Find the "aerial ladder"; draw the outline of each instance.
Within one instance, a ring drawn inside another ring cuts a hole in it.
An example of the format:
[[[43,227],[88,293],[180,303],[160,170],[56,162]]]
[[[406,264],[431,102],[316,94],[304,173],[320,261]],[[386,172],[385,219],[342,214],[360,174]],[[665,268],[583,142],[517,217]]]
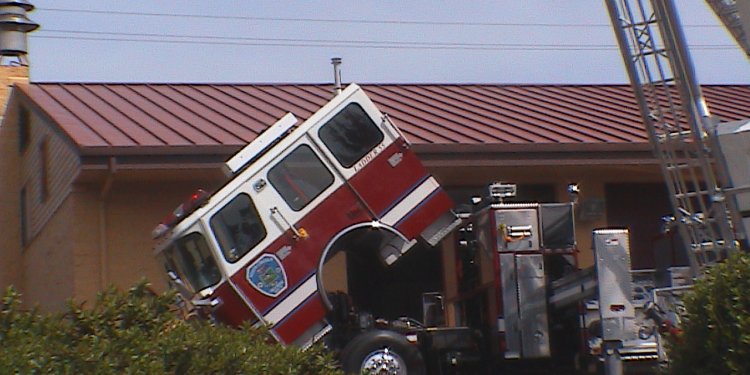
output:
[[[672,0],[605,0],[610,18],[624,63],[648,136],[666,183],[673,211],[667,227],[678,232],[689,261],[692,278],[699,277],[706,268],[725,259],[734,252],[748,248],[749,219],[745,216],[750,182],[733,178],[737,168],[737,152],[728,156],[719,140],[718,119],[712,117],[699,86],[676,9]],[[748,28],[747,16],[750,12],[750,2],[746,1],[740,4],[734,0],[707,0],[708,5],[712,8],[748,56],[750,51],[746,32]],[[675,301],[661,301],[657,293],[661,290],[679,302],[680,291],[691,286],[669,286],[653,291],[653,308],[647,309],[657,323],[667,321],[667,315],[660,305]],[[622,366],[617,355],[618,337],[606,344],[613,349],[605,354],[606,372],[613,375],[622,373]],[[740,164],[740,169],[747,169],[745,158]]]
[[[726,165],[715,136],[718,120],[711,116],[697,81],[675,6],[671,0],[605,0],[622,57],[651,143],[666,181],[673,210],[673,224],[686,248],[693,276],[699,276],[705,267],[724,259],[747,244],[747,229],[743,227],[736,197],[743,189],[732,186]],[[733,1],[707,1],[722,8],[713,7],[724,20],[737,19],[736,6],[729,7]],[[742,47],[748,46],[740,26],[735,22],[738,31],[733,32]]]

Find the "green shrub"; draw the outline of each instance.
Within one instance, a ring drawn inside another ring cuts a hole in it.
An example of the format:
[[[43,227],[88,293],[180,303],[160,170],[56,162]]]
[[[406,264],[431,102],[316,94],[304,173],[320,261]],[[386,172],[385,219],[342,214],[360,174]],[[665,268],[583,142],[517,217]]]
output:
[[[686,298],[687,320],[683,325],[683,334],[677,342],[673,342],[670,353],[671,360],[670,371],[675,374],[685,375],[698,374],[710,374],[715,375],[732,374],[743,375],[750,374],[750,257],[746,254],[739,254],[711,268],[705,277],[699,280],[692,291]]]
[[[141,282],[125,293],[111,288],[99,294],[93,307],[85,308],[71,302],[63,314],[43,314],[36,310],[24,311],[20,309],[20,295],[11,288],[7,289],[0,307],[0,368],[5,373],[28,374],[292,374],[340,374],[331,356],[318,346],[305,351],[292,347],[283,347],[272,341],[267,331],[250,327],[236,329],[199,320],[185,321],[179,317],[173,305],[175,295],[170,292],[159,295],[150,292],[147,283]]]

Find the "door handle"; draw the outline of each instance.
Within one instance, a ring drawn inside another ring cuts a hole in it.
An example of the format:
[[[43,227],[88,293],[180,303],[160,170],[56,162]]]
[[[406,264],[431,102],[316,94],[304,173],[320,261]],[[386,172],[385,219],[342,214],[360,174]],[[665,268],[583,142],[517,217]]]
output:
[[[270,209],[272,218],[280,225],[290,229],[293,233],[293,236],[295,240],[300,238],[304,238],[309,237],[307,233],[303,228],[297,229],[292,223],[288,221],[277,207],[273,207]]]

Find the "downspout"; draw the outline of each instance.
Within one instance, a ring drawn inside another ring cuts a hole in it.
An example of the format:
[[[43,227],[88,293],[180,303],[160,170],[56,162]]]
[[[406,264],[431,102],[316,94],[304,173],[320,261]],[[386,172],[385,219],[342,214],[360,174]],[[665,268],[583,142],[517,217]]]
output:
[[[99,259],[100,263],[100,289],[102,290],[107,287],[108,277],[108,268],[107,264],[108,256],[108,244],[106,231],[107,227],[106,212],[106,202],[114,182],[115,175],[117,171],[117,163],[115,157],[110,157],[108,161],[107,174],[99,196],[99,237],[100,255]]]

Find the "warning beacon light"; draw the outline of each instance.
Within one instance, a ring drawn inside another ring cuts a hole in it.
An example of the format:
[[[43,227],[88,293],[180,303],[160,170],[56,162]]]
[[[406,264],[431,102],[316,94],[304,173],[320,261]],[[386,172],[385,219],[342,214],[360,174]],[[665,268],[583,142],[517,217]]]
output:
[[[164,235],[178,223],[188,215],[196,210],[208,201],[210,194],[199,188],[195,193],[191,195],[189,199],[175,208],[172,213],[162,220],[162,222],[156,226],[152,232],[152,238],[156,239]]]

